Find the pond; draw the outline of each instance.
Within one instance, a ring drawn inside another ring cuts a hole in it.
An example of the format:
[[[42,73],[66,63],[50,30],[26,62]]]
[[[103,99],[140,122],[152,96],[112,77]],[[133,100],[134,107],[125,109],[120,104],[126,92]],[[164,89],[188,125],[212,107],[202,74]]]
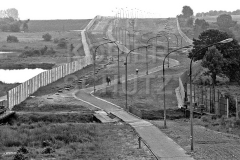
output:
[[[0,54],[6,54],[10,53],[14,53],[16,52],[12,52],[0,51]]]
[[[42,72],[47,71],[42,69],[36,68],[38,69],[26,69],[12,70],[8,70],[0,69],[0,81],[1,81],[5,83],[22,83],[35,76]]]

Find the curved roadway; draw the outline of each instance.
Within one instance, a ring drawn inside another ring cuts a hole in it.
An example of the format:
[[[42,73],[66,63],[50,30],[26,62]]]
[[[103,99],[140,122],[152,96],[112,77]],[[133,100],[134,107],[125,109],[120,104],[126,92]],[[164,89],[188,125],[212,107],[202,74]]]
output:
[[[80,100],[97,108],[99,108],[113,114],[124,121],[132,126],[143,140],[150,148],[156,157],[160,159],[183,160],[193,160],[193,158],[186,154],[184,150],[177,144],[163,133],[155,126],[149,122],[141,119],[124,110],[120,107],[116,105],[105,100],[99,98],[92,95],[93,87],[83,89],[76,92],[73,95],[75,98]],[[153,68],[149,70],[149,74],[162,70],[162,66],[158,66],[160,67]],[[170,67],[173,67],[179,64],[177,60],[170,60]],[[96,90],[107,88],[107,84],[104,84],[96,86]],[[110,26],[107,33],[108,37],[112,40],[114,40],[111,34],[111,26]],[[118,47],[123,51],[129,51],[126,47],[119,45],[122,47]],[[145,72],[140,72],[138,77],[145,76]],[[134,75],[129,75],[128,80],[136,78]],[[112,85],[117,84],[117,80],[113,80]],[[122,82],[126,82],[123,80],[122,78]]]

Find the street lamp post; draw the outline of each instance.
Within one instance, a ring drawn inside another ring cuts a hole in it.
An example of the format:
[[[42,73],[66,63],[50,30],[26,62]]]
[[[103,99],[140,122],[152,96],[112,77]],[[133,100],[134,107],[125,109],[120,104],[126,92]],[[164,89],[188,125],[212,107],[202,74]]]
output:
[[[125,64],[124,62],[125,68],[125,94],[126,102],[125,106],[126,110],[130,111],[129,110],[127,104],[128,104],[127,101],[127,58],[130,53],[135,50],[142,48],[146,48],[152,45],[145,45],[147,46],[143,46],[130,50],[127,54],[125,58]],[[136,70],[137,72],[138,74],[138,70]]]
[[[143,33],[141,36],[141,42],[143,42],[143,36],[147,36],[146,35],[154,32],[145,32],[147,33]],[[145,42],[144,41],[144,43],[145,43]]]
[[[95,51],[93,57],[93,63],[94,61],[93,66],[94,64],[93,70],[94,74],[93,72],[94,78],[94,94],[96,90],[95,85],[96,87],[95,77],[95,73],[96,61],[96,57],[97,49],[101,46],[105,44],[112,43],[116,42],[114,41],[108,41],[110,42],[103,43],[99,45],[95,48]]]
[[[166,121],[166,104],[165,101],[166,103],[165,98],[165,61],[168,56],[172,53],[182,49],[184,48],[188,48],[193,45],[187,45],[189,46],[185,46],[174,50],[170,52],[164,57],[163,64],[163,85],[164,99],[164,128],[167,128]]]
[[[125,35],[127,31],[128,32],[129,38],[129,51],[131,49],[130,46],[130,42],[131,44],[130,39],[130,31],[124,28],[120,28],[124,30],[125,30]],[[127,44],[126,37],[125,39],[125,40]]]
[[[208,45],[200,49],[194,53],[191,59],[190,64],[189,76],[190,86],[190,120],[191,126],[190,128],[191,132],[190,130],[191,134],[190,136],[191,144],[191,150],[192,152],[194,148],[193,147],[193,109],[192,94],[192,63],[194,55],[195,55],[204,49],[217,44],[222,44],[231,42],[234,39],[230,38],[227,38],[229,39],[226,39],[222,41]]]
[[[175,36],[177,43],[176,47],[178,47],[178,38],[176,34],[163,31],[162,31],[158,33],[162,33],[165,34],[163,33],[167,34],[171,34]],[[168,58],[168,69],[169,67],[169,56]],[[169,49],[169,45],[168,43],[168,47]],[[170,38],[169,37],[169,39],[170,39]],[[181,47],[182,47],[182,46],[181,45]]]
[[[113,43],[117,46],[118,52],[118,84],[121,84],[120,77],[120,62],[119,61],[120,57],[119,52],[120,50],[116,42],[117,41],[113,41],[109,39],[104,37],[104,38],[102,39],[107,40],[110,42],[108,43]]]
[[[152,39],[160,37],[162,37],[162,36],[166,38],[168,43],[168,45],[167,54],[169,51],[169,41],[167,36],[165,35],[157,35],[157,36],[149,38],[147,41],[147,45],[148,43],[151,39]],[[147,52],[146,54],[146,65],[148,69],[148,62]],[[148,70],[147,70],[146,74],[148,74]],[[156,54],[155,57],[157,54],[156,52]],[[157,44],[156,45],[157,47]]]
[[[163,34],[171,34],[175,36],[177,44],[176,47],[180,46],[178,44],[178,36],[176,34],[167,32],[165,31],[161,31],[158,33]]]

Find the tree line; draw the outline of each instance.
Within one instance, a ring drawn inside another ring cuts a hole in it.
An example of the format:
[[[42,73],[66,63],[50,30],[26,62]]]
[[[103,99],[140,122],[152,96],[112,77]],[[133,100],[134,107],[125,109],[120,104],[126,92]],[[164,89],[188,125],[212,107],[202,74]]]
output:
[[[208,11],[210,12],[206,12],[196,13],[196,17],[209,16],[218,16],[222,14],[235,15],[240,15],[240,9],[237,9],[237,10],[230,12],[232,11],[225,11],[221,10],[219,11],[213,10]]]
[[[21,20],[19,19],[19,15],[18,10],[14,8],[9,8],[11,9],[4,10],[0,10],[0,30],[4,32],[9,32],[7,31],[14,32],[20,32],[21,30],[26,32],[27,30],[28,32],[28,23],[30,20],[31,19],[25,20]]]

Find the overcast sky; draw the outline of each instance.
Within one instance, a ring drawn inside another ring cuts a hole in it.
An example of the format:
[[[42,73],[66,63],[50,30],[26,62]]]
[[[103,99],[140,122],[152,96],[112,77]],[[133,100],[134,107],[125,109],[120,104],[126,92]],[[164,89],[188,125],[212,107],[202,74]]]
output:
[[[126,11],[126,7],[130,9],[136,8],[143,11],[154,13],[152,16],[156,16],[164,18],[170,17],[174,17],[179,14],[180,14],[183,6],[186,5],[190,6],[193,10],[195,15],[198,12],[206,12],[210,10],[221,10],[232,11],[240,8],[240,0],[226,0],[228,1],[220,0],[157,0],[117,0],[119,1],[113,0],[0,0],[0,10],[4,10],[8,8],[15,8],[19,11],[19,15],[20,19],[29,19],[33,20],[38,19],[91,19],[97,15],[108,16],[113,16],[113,10],[116,14],[116,8],[124,8]],[[146,17],[146,13],[142,12],[143,13]]]

